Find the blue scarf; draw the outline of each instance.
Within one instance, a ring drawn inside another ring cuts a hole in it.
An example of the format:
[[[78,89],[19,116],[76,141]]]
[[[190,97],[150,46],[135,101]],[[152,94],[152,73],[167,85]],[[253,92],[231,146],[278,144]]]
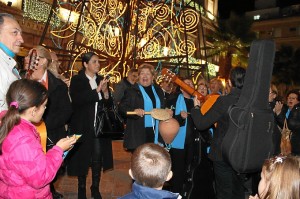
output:
[[[141,91],[144,101],[144,111],[146,112],[151,111],[154,107],[151,99],[148,95],[143,87],[139,84],[138,83],[139,88]],[[151,115],[146,115],[144,116],[145,120],[145,127],[153,127],[153,120],[155,120],[155,134],[154,143],[157,144],[158,142],[158,129],[159,121],[151,117]],[[155,108],[161,108],[160,100],[155,90],[153,84],[152,86],[152,90],[154,94],[156,102],[156,106]]]
[[[180,149],[184,149],[184,147],[186,135],[187,117],[185,120],[185,125],[180,127],[178,134],[176,136],[171,144],[172,149],[173,148]],[[180,115],[180,112],[183,111],[187,112],[187,109],[186,104],[184,98],[185,97],[181,94],[179,94],[179,95],[176,102],[175,115]]]
[[[9,56],[13,58],[15,55],[15,53],[13,52],[6,46],[1,42],[0,43],[0,48]]]
[[[291,109],[290,111],[289,107],[286,113],[286,118],[287,120],[289,115],[291,111]]]

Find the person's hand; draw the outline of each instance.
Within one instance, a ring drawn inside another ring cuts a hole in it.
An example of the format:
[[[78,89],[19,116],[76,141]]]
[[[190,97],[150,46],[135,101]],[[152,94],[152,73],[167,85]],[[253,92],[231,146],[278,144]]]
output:
[[[200,100],[197,99],[197,97],[194,97],[194,106],[200,106],[201,102],[200,104]]]
[[[60,147],[63,151],[67,151],[67,150],[71,149],[76,142],[76,137],[74,136],[70,137],[68,137],[60,139],[56,144],[56,146]]]
[[[282,109],[283,105],[284,104],[279,101],[277,101],[274,108],[274,112],[278,115],[279,115]]]
[[[255,196],[251,196],[250,194],[249,199],[259,199],[259,196],[256,194]]]
[[[188,115],[188,113],[184,111],[181,111],[180,114],[183,119],[186,119]]]
[[[141,117],[143,117],[145,115],[145,111],[142,109],[134,109],[134,111],[136,114],[137,115]]]
[[[173,117],[173,111],[172,110],[167,108],[168,109],[166,109],[171,118]]]
[[[108,91],[107,88],[107,83],[110,81],[108,79],[105,79],[101,80],[97,88],[96,89],[96,90],[99,94],[100,91],[104,92],[104,93]]]
[[[67,86],[68,87],[70,87],[70,79],[66,78],[64,78],[63,81]]]

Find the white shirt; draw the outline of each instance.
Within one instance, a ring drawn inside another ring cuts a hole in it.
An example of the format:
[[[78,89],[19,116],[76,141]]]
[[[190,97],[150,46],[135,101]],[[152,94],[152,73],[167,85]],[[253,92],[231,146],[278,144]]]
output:
[[[0,111],[7,110],[8,108],[7,104],[6,103],[6,94],[8,89],[12,82],[13,82],[19,78],[13,74],[12,70],[16,65],[16,61],[11,57],[9,57],[6,53],[5,54],[1,48],[0,51]]]
[[[86,76],[89,80],[89,83],[92,89],[92,90],[96,89],[98,85],[97,86],[96,79],[96,74],[93,78],[91,77],[86,74]],[[96,120],[96,116],[97,112],[98,102],[96,102],[95,105],[95,110],[94,121],[94,125],[95,127]],[[99,98],[100,101],[102,98],[101,93],[100,95],[100,91],[98,94]]]

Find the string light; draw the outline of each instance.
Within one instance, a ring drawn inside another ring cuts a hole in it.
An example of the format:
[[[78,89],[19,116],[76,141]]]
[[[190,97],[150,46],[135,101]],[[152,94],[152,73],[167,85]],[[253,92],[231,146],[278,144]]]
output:
[[[49,4],[45,2],[37,0],[24,0],[24,7],[23,12],[24,10],[23,17],[29,18],[38,22],[43,22],[43,23],[47,22],[49,15],[52,6]],[[53,18],[50,23],[51,23],[52,26],[56,27],[59,25],[60,21],[57,17],[55,18]]]

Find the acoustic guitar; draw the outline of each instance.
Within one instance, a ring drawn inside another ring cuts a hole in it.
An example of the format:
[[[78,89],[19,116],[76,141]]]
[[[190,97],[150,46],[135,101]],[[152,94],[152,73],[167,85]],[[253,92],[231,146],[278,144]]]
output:
[[[198,101],[199,99],[202,105],[200,109],[202,114],[205,114],[212,106],[220,95],[216,94],[212,94],[205,96],[204,96],[196,90],[178,78],[175,73],[166,68],[163,68],[161,72],[163,78],[169,81],[172,81],[182,88],[185,91],[191,95],[195,97],[197,97]]]
[[[47,132],[45,123],[42,121],[38,123],[33,124],[36,126],[37,131],[39,134],[41,139],[41,143],[44,153],[46,153],[47,136]],[[31,79],[31,76],[34,71],[35,69],[36,71],[36,66],[38,62],[38,57],[36,49],[34,49],[31,51],[30,58],[28,68],[26,72],[26,76],[24,76],[28,79]]]
[[[41,139],[41,143],[44,153],[46,153],[47,136],[47,132],[45,123],[42,121],[38,123],[34,123],[35,127],[36,127],[37,131],[39,134]]]

